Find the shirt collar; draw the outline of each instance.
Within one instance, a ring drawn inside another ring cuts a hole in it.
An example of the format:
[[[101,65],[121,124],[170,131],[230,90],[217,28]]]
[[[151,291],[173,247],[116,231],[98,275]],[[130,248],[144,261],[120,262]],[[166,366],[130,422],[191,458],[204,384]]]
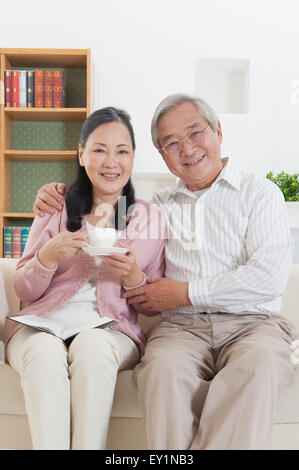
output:
[[[222,170],[216,179],[212,186],[223,180],[227,181],[230,185],[234,187],[235,189],[240,190],[241,182],[241,172],[239,168],[235,167],[229,158],[230,157],[227,157],[222,159],[224,166]]]
[[[221,171],[211,186],[212,187],[218,184],[223,180],[227,182],[233,187],[238,190],[240,190],[241,180],[241,173],[239,169],[233,165],[229,157],[221,159],[224,165],[223,169]],[[173,189],[169,197],[173,196],[178,193],[184,193],[191,197],[197,198],[198,197],[196,193],[189,190],[186,184],[183,180],[179,179]]]

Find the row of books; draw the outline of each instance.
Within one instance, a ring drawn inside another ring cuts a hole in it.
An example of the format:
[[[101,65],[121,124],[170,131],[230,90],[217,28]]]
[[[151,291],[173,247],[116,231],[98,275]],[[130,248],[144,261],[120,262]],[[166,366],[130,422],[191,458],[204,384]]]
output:
[[[29,235],[30,227],[5,226],[3,229],[3,236],[4,240],[3,247],[4,248],[3,253],[3,258],[20,258],[22,255]]]
[[[52,70],[38,69],[36,70],[5,70],[4,74],[5,96],[5,107],[19,107],[28,108],[32,107],[39,108],[64,108],[64,76],[62,70]]]

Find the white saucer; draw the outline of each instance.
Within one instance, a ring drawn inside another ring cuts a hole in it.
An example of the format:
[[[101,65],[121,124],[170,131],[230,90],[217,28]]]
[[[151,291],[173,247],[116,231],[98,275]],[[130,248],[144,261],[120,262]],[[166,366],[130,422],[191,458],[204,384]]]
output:
[[[106,247],[108,248],[102,247],[91,246],[82,247],[84,251],[91,256],[108,256],[114,253],[124,254],[128,252],[128,248],[114,247]]]

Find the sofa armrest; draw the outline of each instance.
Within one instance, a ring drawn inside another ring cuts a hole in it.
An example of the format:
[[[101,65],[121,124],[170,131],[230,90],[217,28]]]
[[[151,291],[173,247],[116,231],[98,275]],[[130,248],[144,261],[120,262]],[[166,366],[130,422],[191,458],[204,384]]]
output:
[[[291,270],[290,275],[288,281],[287,287],[283,296],[283,312],[288,319],[293,323],[296,328],[299,334],[299,264],[293,264]]]
[[[0,339],[2,335],[2,330],[5,319],[8,315],[13,315],[17,314],[20,310],[20,300],[17,295],[14,288],[14,274],[18,259],[0,258]]]

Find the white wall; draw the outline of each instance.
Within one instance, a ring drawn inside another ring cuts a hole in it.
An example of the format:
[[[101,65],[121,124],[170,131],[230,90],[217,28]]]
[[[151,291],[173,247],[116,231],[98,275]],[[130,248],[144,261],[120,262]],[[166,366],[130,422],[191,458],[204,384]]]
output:
[[[282,168],[286,168],[291,172],[299,173],[299,68],[299,29],[298,25],[299,13],[299,3],[295,0],[290,0],[286,2],[280,1],[278,6],[277,39],[276,92],[275,139],[275,150],[273,167],[277,170]]]
[[[299,70],[299,29],[297,23],[299,8],[297,0],[214,0],[210,2],[202,0],[74,0],[45,2],[29,0],[11,3],[2,2],[0,16],[0,47],[73,48],[91,48],[95,65],[95,108],[113,104],[125,108],[131,114],[136,133],[137,149],[135,168],[136,172],[168,172],[159,155],[152,147],[150,136],[150,122],[155,107],[162,98],[173,92],[194,92],[196,59],[215,58],[249,59],[249,114],[220,114],[224,134],[223,155],[230,155],[241,166],[257,174],[264,175],[268,169],[298,171],[298,164]],[[291,86],[298,79],[297,104],[292,99]]]

